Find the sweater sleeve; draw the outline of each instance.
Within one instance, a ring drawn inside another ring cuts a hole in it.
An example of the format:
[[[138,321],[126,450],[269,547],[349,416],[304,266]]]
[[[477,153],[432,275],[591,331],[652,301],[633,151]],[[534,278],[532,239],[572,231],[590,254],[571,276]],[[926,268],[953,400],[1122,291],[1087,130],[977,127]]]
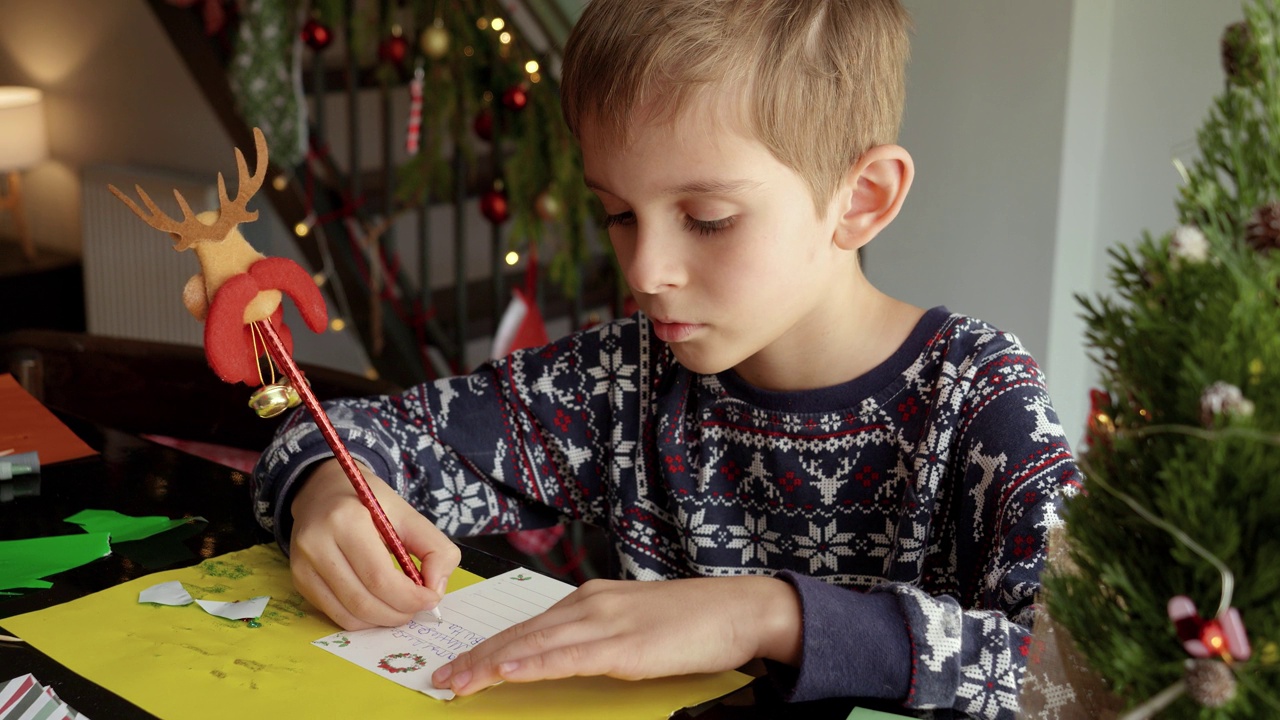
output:
[[[326,412],[351,453],[449,535],[475,535],[545,527],[570,518],[598,524],[606,511],[601,486],[602,466],[608,462],[607,429],[617,394],[611,391],[615,382],[629,382],[617,372],[634,346],[622,347],[630,336],[618,327],[622,320],[536,349],[522,350],[469,374],[419,385],[399,395],[344,399],[324,403]],[[310,415],[298,410],[283,424],[255,467],[252,486],[258,523],[272,532],[287,553],[291,528],[290,501],[313,464],[333,455]]]
[[[991,720],[1013,720],[1017,714],[1021,683],[1025,673],[1035,601],[1051,529],[1060,524],[1061,501],[1078,490],[1080,478],[1066,440],[1052,408],[1039,369],[1016,345],[978,365],[959,410],[948,473],[940,482],[946,487],[929,521],[945,525],[957,559],[958,576],[941,591],[927,575],[913,582],[888,582],[861,593],[790,573],[779,575],[795,587],[801,599],[804,638],[801,666],[793,671],[771,666],[782,696],[794,701],[840,696],[896,699],[912,710],[948,709]]]

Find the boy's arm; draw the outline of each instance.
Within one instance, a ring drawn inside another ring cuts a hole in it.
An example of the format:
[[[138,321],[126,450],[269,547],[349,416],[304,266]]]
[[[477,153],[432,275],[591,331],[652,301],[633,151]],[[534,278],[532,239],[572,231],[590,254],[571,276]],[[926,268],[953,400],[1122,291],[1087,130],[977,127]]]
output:
[[[913,583],[888,583],[863,594],[805,577],[783,574],[799,591],[804,617],[803,659],[798,671],[775,669],[784,695],[793,700],[850,695],[901,699],[910,708],[953,708],[979,718],[1014,718],[1026,665],[1032,615],[1050,530],[1060,523],[1061,501],[1079,487],[1080,477],[1035,362],[1015,342],[985,358],[975,371],[956,423],[949,477],[942,480],[950,492],[947,511],[935,509],[933,520],[950,513],[959,573],[951,595],[931,590],[928,577]]]
[[[471,535],[547,527],[568,518],[599,521],[605,509],[598,485],[609,457],[605,428],[612,418],[610,383],[618,375],[603,347],[627,341],[626,332],[584,332],[537,350],[521,351],[469,374],[419,385],[400,395],[349,399],[325,403],[326,410],[352,455],[450,536]],[[317,427],[305,415],[296,413],[283,425],[255,468],[253,489],[259,523],[273,532],[284,550],[290,551],[292,498],[319,462],[332,456]]]

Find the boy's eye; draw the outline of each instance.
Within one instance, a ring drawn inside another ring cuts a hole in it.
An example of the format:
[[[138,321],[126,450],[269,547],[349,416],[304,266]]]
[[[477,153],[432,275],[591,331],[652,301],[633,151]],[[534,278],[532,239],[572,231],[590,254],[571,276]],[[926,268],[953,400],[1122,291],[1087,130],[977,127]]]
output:
[[[634,213],[630,211],[619,213],[605,215],[604,225],[606,229],[616,226],[633,224],[635,219]]]
[[[687,217],[685,223],[686,230],[705,236],[714,234],[720,232],[729,228],[733,225],[735,218],[732,216],[714,220],[701,220],[691,217]]]

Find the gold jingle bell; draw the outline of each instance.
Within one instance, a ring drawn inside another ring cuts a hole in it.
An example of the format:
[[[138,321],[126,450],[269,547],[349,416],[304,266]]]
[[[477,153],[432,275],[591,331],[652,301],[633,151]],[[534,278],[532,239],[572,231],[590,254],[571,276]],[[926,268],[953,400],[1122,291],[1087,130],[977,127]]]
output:
[[[251,396],[248,404],[261,418],[270,418],[280,414],[290,407],[289,392],[293,391],[296,398],[296,391],[286,385],[276,384],[270,384],[262,387],[255,391]]]
[[[284,386],[286,392],[287,404],[287,408],[293,408],[298,406],[301,402],[300,396],[296,388],[290,383],[286,383]]]

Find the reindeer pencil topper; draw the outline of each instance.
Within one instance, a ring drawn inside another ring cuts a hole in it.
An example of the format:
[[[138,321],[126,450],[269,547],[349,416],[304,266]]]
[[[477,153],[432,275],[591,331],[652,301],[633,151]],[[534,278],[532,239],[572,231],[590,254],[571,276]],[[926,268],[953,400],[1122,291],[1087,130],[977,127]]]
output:
[[[255,127],[256,169],[250,176],[243,154],[236,148],[238,184],[235,200],[228,196],[222,174],[217,175],[221,209],[195,215],[182,195],[175,190],[175,196],[184,217],[178,222],[159,209],[141,187],[134,187],[149,212],[145,212],[115,186],[108,189],[149,225],[173,236],[178,251],[194,248],[202,271],[188,281],[183,292],[183,303],[196,318],[205,321],[204,341],[206,358],[216,374],[225,382],[263,386],[251,396],[250,405],[262,417],[272,417],[300,403],[305,405],[371,518],[383,541],[395,557],[405,575],[421,586],[422,576],[292,357],[292,338],[282,321],[282,298],[286,294],[293,299],[308,327],[319,334],[328,322],[324,300],[309,274],[298,264],[283,258],[268,258],[252,248],[236,228],[240,223],[256,220],[259,213],[247,210],[247,203],[262,185],[268,166],[267,146],[262,132]],[[265,381],[259,361],[265,356],[272,382]],[[276,383],[275,364],[279,364],[286,382]]]
[[[261,417],[271,417],[301,402],[295,384],[276,382],[275,368],[265,334],[271,328],[279,334],[287,355],[292,353],[292,335],[282,321],[282,300],[285,293],[297,304],[305,324],[316,333],[324,331],[328,313],[322,296],[309,274],[299,264],[285,258],[268,258],[250,246],[238,229],[239,223],[255,221],[259,212],[247,210],[247,203],[261,187],[267,171],[268,155],[264,135],[255,127],[256,169],[251,176],[242,152],[235,150],[239,182],[234,200],[229,197],[222,174],[218,173],[219,210],[194,214],[183,196],[175,189],[174,193],[183,217],[178,221],[161,211],[141,187],[134,186],[148,213],[112,184],[108,189],[149,225],[174,237],[176,251],[194,249],[202,271],[189,279],[183,291],[183,304],[192,315],[205,323],[204,340],[206,358],[217,376],[228,383],[242,382],[250,387],[263,386],[251,396],[250,405]],[[265,356],[270,382],[265,377],[259,360]]]

